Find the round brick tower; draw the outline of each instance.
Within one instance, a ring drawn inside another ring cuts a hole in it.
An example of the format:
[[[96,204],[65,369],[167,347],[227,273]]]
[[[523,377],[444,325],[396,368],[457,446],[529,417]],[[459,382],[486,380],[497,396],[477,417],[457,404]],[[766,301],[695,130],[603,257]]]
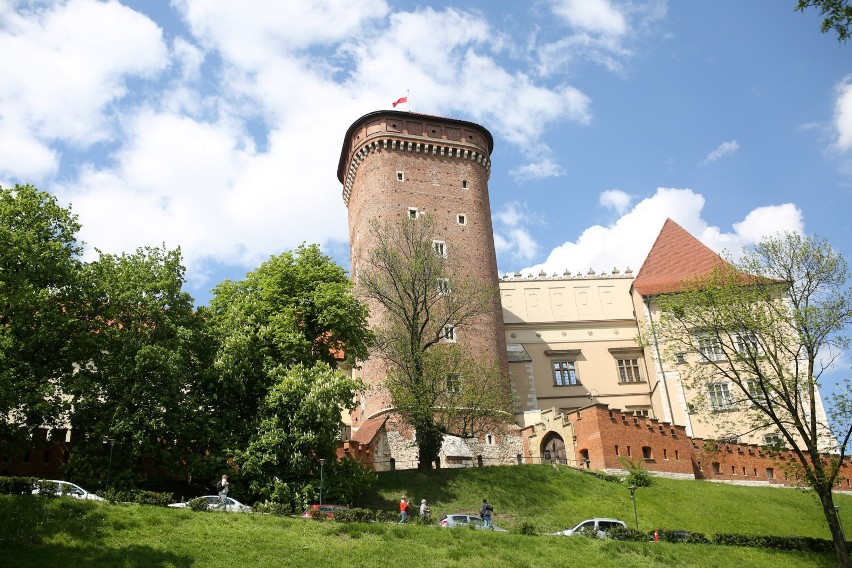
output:
[[[351,272],[356,280],[359,266],[371,248],[371,225],[373,221],[394,222],[408,216],[428,215],[437,233],[432,238],[444,242],[445,252],[461,270],[460,278],[480,280],[496,287],[499,281],[494,243],[488,187],[493,139],[489,131],[477,124],[461,120],[390,110],[370,112],[356,120],[346,131],[338,168],[338,178],[343,185],[343,199],[348,208]],[[509,388],[509,375],[500,299],[496,297],[487,313],[459,331],[458,341],[480,360],[489,361],[500,368]],[[386,373],[380,362],[372,360],[361,363],[361,378],[372,387],[352,416],[354,429],[366,420],[391,410],[389,398],[380,386]]]

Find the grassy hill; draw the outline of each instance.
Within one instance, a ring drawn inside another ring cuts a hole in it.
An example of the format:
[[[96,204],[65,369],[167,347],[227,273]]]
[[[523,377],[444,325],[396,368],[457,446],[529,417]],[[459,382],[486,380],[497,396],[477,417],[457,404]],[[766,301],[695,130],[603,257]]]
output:
[[[116,505],[29,496],[0,496],[0,567],[48,566],[208,567],[231,566],[364,566],[401,565],[459,567],[487,562],[489,566],[524,567],[584,565],[605,566],[826,566],[835,565],[833,555],[785,553],[724,546],[598,541],[580,537],[573,538],[493,533],[465,529],[445,530],[432,527],[335,523],[261,515],[205,513],[146,506]],[[483,496],[496,505],[496,523],[511,529],[526,521],[545,531],[565,528],[584,518],[597,515],[616,516],[632,523],[633,513],[627,487],[572,470],[535,466],[442,471],[429,476],[414,472],[383,473],[376,489],[365,501],[393,510],[402,492],[413,499],[430,498],[435,513],[477,510]],[[637,490],[637,507],[641,529],[661,526],[711,532],[716,531],[827,537],[816,500],[808,493],[788,489],[731,487],[704,482],[657,480],[656,486]],[[838,496],[845,527],[852,527],[852,496]]]

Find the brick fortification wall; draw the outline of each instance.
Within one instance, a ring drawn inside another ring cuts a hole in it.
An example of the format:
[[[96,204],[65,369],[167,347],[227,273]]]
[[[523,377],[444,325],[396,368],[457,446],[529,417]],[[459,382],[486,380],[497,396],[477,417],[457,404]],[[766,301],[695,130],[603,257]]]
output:
[[[688,438],[683,427],[652,419],[634,416],[603,404],[599,404],[577,410],[565,416],[573,425],[575,436],[576,460],[590,469],[609,471],[620,471],[626,469],[621,458],[640,463],[643,469],[668,476],[700,479],[749,485],[779,485],[795,487],[808,485],[801,474],[796,456],[789,450],[774,451],[769,448],[752,444],[727,443]],[[848,458],[844,462],[836,490],[852,491],[852,464]]]

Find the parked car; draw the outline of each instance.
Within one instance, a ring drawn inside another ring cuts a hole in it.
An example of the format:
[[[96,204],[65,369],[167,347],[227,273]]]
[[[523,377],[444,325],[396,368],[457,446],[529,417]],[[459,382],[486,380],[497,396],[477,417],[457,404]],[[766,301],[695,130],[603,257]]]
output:
[[[439,526],[448,528],[467,527],[471,527],[481,530],[491,530],[499,532],[508,532],[504,529],[493,525],[490,527],[485,527],[484,522],[478,515],[458,514],[449,514],[442,516],[439,522]]]
[[[253,511],[252,507],[243,504],[230,497],[226,497],[225,511],[230,512],[251,512]],[[207,501],[209,510],[222,510],[222,506],[218,495],[208,495],[201,497]],[[175,508],[189,508],[189,504],[185,502],[168,504],[168,507]]]
[[[339,505],[329,504],[314,504],[307,510],[302,513],[301,517],[308,518],[312,518],[323,513],[326,518],[333,518],[335,511],[350,510],[348,507]]]
[[[66,481],[56,480],[40,480],[39,484],[53,483],[56,487],[55,496],[69,496],[77,499],[101,501],[105,500],[104,498],[88,491],[77,485]],[[40,494],[40,490],[37,486],[32,492],[32,494]]]
[[[596,531],[599,538],[606,538],[606,531],[616,527],[626,527],[626,522],[617,519],[607,518],[594,518],[582,521],[573,528],[554,533],[554,535],[567,536],[571,536],[581,532],[592,531]]]

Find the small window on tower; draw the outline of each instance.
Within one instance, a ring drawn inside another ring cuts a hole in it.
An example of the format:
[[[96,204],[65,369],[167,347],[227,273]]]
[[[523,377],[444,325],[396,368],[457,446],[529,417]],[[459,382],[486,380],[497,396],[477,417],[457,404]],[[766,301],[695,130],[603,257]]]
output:
[[[468,181],[466,180],[462,180],[462,185],[463,189],[468,189]]]
[[[462,214],[458,214],[460,215],[457,215],[457,220],[458,224],[463,226],[466,225],[466,215]]]
[[[400,171],[398,171],[396,172],[397,180],[401,182],[404,181],[404,172]]]
[[[433,246],[433,251],[436,256],[441,257],[446,257],[447,255],[446,245],[444,241],[434,240],[432,244]]]
[[[418,209],[416,208],[408,208],[408,218],[412,220],[416,220],[418,217]]]

